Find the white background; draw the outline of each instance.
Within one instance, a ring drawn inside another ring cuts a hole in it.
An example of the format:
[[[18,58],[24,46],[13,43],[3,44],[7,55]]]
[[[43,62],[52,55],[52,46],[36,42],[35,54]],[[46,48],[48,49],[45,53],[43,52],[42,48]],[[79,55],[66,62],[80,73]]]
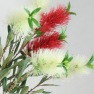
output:
[[[71,10],[75,11],[77,14],[77,16],[72,16],[71,19],[70,23],[69,23],[67,31],[68,37],[67,42],[68,40],[68,47],[70,54],[75,55],[80,54],[86,56],[88,57],[86,58],[90,58],[90,57],[94,52],[94,0],[70,0],[72,7]],[[53,80],[49,82],[52,83],[62,85],[59,87],[50,87],[46,88],[46,90],[54,92],[51,94],[94,94],[94,71],[93,71],[88,75],[82,76],[78,76],[65,80]],[[4,44],[7,32],[6,26],[7,26],[6,22],[6,18],[7,14],[10,10],[15,9],[17,7],[25,5],[28,0],[0,0],[0,35]],[[58,5],[59,4],[63,4],[67,5],[69,1],[69,0],[50,0],[50,3],[49,7]],[[34,78],[33,79],[29,79],[28,83],[32,88],[34,85],[34,83],[37,83],[39,78],[38,79]],[[2,94],[1,91],[0,89],[0,94]]]

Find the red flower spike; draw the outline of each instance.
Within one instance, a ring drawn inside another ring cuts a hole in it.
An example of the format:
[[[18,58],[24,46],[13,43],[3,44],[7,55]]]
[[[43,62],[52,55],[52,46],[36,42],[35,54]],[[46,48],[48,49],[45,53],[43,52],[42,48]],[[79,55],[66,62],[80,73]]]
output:
[[[60,39],[60,34],[58,32],[54,32],[48,33],[50,32],[47,32],[42,35],[43,36],[38,37],[31,42],[28,43],[27,48],[29,52],[32,51],[36,51],[42,48],[44,49],[48,49],[61,48],[62,46],[63,41],[61,40]]]
[[[67,25],[68,22],[70,17],[68,16],[70,15],[66,8],[62,6],[59,6],[55,11],[54,7],[49,13],[43,13],[40,21],[41,26],[40,30],[43,32],[45,32],[53,30],[56,26],[61,25]]]

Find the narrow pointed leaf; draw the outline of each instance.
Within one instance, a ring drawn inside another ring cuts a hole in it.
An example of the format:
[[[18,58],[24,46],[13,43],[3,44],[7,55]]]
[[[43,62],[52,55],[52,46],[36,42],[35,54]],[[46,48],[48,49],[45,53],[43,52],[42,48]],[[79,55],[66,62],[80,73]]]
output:
[[[71,5],[69,1],[68,5],[67,10],[70,11]]]
[[[16,46],[14,53],[14,55],[17,51],[20,45],[20,41],[19,41]]]
[[[36,24],[34,25],[38,26],[39,29],[40,27],[40,25],[38,21],[34,18],[32,18],[32,21]]]
[[[26,85],[24,88],[23,86],[21,93],[19,94],[27,94],[27,93],[29,89],[28,85],[27,87]]]
[[[24,8],[24,10],[28,13],[26,14],[30,15],[30,11],[28,9]]]
[[[9,80],[5,77],[6,78],[3,78],[1,82],[2,82],[3,90],[5,90],[7,84],[7,80]]]
[[[28,23],[31,29],[33,30],[33,23],[31,19],[32,18],[28,18]]]
[[[42,85],[40,86],[58,86],[60,85],[50,84],[44,84]]]
[[[72,15],[76,15],[76,13],[74,12],[68,12]]]
[[[41,84],[47,80],[47,76],[44,76],[39,83],[40,84]]]
[[[10,70],[8,69],[10,68],[7,68],[1,71],[0,72],[0,80],[1,80],[8,75]]]
[[[32,92],[34,93],[32,94],[43,93],[44,89],[40,89]]]
[[[31,16],[37,15],[35,14],[38,13],[41,9],[42,8],[37,8],[33,11],[32,12],[30,15]]]
[[[2,69],[6,67],[6,65],[8,65],[12,59],[14,55],[14,53],[12,51],[5,60],[2,66]]]
[[[20,68],[20,71],[18,75],[18,80],[22,75],[27,66],[28,62],[28,58],[24,59],[26,60],[22,60]]]

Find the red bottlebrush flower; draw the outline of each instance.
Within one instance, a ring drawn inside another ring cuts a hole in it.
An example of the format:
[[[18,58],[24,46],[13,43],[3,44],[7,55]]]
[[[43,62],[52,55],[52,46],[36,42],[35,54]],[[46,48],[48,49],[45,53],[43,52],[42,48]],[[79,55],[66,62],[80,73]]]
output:
[[[61,48],[62,46],[63,41],[61,40],[60,39],[60,34],[57,32],[53,32],[49,33],[47,32],[42,35],[43,36],[38,37],[32,41],[28,43],[27,48],[29,53],[31,51],[36,51],[42,48],[44,49],[48,49]]]
[[[69,19],[69,15],[70,15],[66,8],[62,6],[59,6],[55,11],[54,7],[49,13],[43,13],[40,21],[41,25],[40,31],[41,30],[43,32],[51,31],[53,29],[57,26],[60,25],[66,25],[68,23]]]

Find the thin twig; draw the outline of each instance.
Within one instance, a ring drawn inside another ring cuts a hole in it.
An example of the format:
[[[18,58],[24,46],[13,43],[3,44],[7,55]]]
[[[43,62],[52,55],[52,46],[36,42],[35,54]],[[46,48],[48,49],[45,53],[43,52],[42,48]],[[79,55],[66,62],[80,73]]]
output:
[[[40,85],[44,83],[44,82],[42,83],[41,83],[37,85],[33,88],[29,90],[27,94],[29,94],[35,89],[40,86],[42,86]],[[45,82],[47,81],[51,79],[53,77],[49,76],[51,77],[47,78]]]

